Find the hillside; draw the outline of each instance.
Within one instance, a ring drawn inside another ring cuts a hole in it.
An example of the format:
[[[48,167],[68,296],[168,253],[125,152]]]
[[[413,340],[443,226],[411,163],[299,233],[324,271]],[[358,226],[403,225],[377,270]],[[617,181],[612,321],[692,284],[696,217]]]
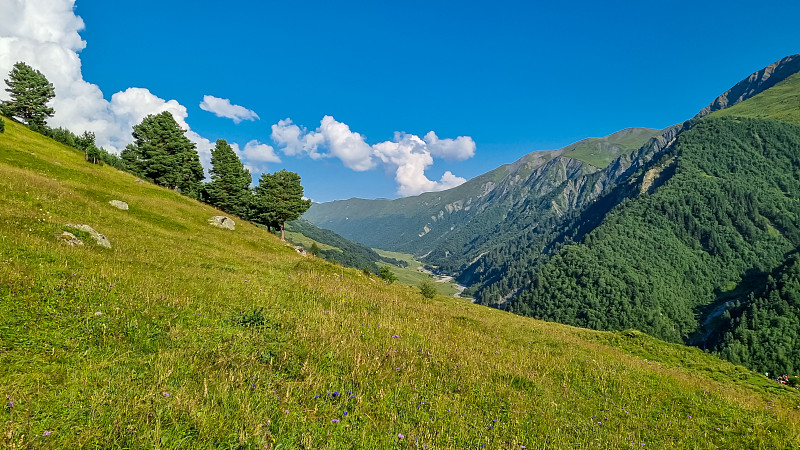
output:
[[[373,273],[378,273],[379,265],[390,264],[401,267],[408,266],[407,262],[392,258],[379,255],[372,249],[361,244],[346,239],[332,231],[320,228],[303,219],[299,219],[286,224],[288,232],[287,239],[295,245],[299,245],[310,251],[313,245],[317,243],[318,251],[318,256],[330,261],[334,261],[347,267],[369,270]]]
[[[312,257],[305,258],[262,229],[241,221],[233,231],[210,227],[206,220],[219,211],[108,167],[87,164],[81,154],[8,121],[0,137],[0,334],[0,384],[6,397],[0,439],[4,448],[554,448],[604,447],[783,448],[800,446],[800,394],[698,350],[661,342],[636,332],[606,333],[541,322],[445,297],[425,301],[414,289],[386,284]],[[110,249],[95,244],[90,235],[66,224],[88,224],[109,238]],[[60,239],[62,231],[72,231],[85,244],[72,247]],[[107,203],[114,198],[128,202],[130,210],[118,210]]]
[[[454,268],[464,266],[502,241],[514,240],[521,231],[556,216],[598,194],[598,188],[586,182],[586,176],[597,172],[618,156],[639,147],[661,131],[642,128],[631,128],[600,138],[589,138],[558,150],[531,153],[510,164],[499,167],[450,190],[391,200],[375,200],[353,199],[313,205],[303,217],[321,227],[330,229],[346,237],[373,247],[424,255],[427,263],[449,273],[455,272]]]
[[[785,255],[800,244],[800,233],[796,218],[800,216],[800,182],[796,176],[800,168],[800,127],[772,121],[749,119],[706,118],[681,135],[654,166],[631,181],[641,192],[612,209],[580,243],[564,247],[533,275],[531,288],[521,293],[516,306],[521,312],[551,320],[599,329],[636,328],[663,339],[681,343],[697,330],[703,319],[699,308],[713,304],[748,273],[769,271],[783,262]]]

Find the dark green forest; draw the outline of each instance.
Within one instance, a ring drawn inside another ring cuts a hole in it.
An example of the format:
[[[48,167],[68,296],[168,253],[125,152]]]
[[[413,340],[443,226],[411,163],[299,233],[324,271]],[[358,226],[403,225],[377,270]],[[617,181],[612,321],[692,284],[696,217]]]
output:
[[[744,299],[731,302],[723,314],[721,323],[713,339],[706,343],[708,347],[729,361],[747,366],[764,373],[773,375],[788,374],[796,374],[800,369],[800,292],[800,254],[793,252],[786,262],[768,276],[766,284],[757,291],[751,291]]]
[[[579,242],[563,246],[544,264],[528,273],[531,285],[511,303],[502,306],[513,311],[543,319],[602,330],[639,329],[659,338],[674,342],[686,342],[693,333],[698,332],[703,312],[726,296],[750,273],[772,272],[800,243],[800,150],[800,127],[775,121],[750,119],[708,118],[700,121],[690,130],[679,135],[677,142],[635,179],[641,181],[650,178],[659,189],[645,189],[640,195],[624,199],[605,216],[602,222]],[[740,344],[747,347],[757,340],[737,337],[747,335],[744,329],[755,329],[751,319],[732,325],[728,344],[718,350],[725,356],[733,355]],[[759,307],[761,324],[777,313],[778,307]],[[795,336],[800,330],[787,318],[785,330]],[[741,363],[757,364],[755,358]],[[772,291],[782,292],[777,284]]]

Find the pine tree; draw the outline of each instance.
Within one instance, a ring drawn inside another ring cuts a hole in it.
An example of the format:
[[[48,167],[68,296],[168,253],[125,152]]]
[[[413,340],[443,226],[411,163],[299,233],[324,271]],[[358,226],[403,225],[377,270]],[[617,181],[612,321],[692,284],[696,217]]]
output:
[[[131,172],[143,178],[150,180],[159,185],[179,191],[185,195],[196,198],[199,194],[204,174],[195,145],[185,135],[185,130],[181,129],[171,114],[165,111],[159,114],[146,116],[140,124],[133,127],[133,133],[134,143],[127,146],[121,153],[122,158]]]
[[[221,139],[216,141],[216,146],[211,152],[211,161],[212,167],[210,171],[212,181],[205,186],[205,191],[208,198],[208,203],[226,212],[243,217],[247,217],[249,210],[250,199],[252,194],[249,189],[252,179],[249,170],[245,169],[241,161],[226,140]]]
[[[16,62],[5,81],[8,86],[6,90],[10,95],[11,99],[2,103],[0,107],[0,112],[9,117],[15,117],[20,119],[33,129],[40,130],[46,128],[46,118],[54,116],[54,110],[46,105],[55,97],[54,87],[40,71],[34,69],[23,62]]]
[[[284,170],[271,174],[261,174],[259,185],[255,188],[254,205],[254,218],[257,222],[268,225],[276,225],[281,231],[281,239],[285,241],[285,222],[297,219],[311,206],[311,201],[303,198],[303,188],[300,182],[301,178],[298,174]]]

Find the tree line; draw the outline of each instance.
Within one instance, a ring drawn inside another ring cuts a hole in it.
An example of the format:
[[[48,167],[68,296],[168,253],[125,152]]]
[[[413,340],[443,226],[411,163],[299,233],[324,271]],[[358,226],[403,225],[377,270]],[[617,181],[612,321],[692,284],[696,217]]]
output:
[[[94,133],[88,132],[78,135],[64,128],[49,128],[46,120],[54,115],[54,109],[48,105],[55,96],[54,87],[41,72],[22,62],[17,62],[5,80],[10,99],[0,103],[0,114],[23,123],[33,130],[83,152],[86,160],[94,164],[107,164],[216,207],[223,211],[280,231],[285,240],[285,222],[297,219],[310,207],[311,201],[304,198],[300,175],[286,170],[262,174],[257,185],[251,188],[252,178],[231,146],[223,139],[219,139],[211,153],[210,182],[204,182],[205,176],[195,144],[191,142],[169,112],[149,115],[131,130],[134,141],[117,156],[96,145]],[[0,117],[0,132],[4,132],[4,123]]]

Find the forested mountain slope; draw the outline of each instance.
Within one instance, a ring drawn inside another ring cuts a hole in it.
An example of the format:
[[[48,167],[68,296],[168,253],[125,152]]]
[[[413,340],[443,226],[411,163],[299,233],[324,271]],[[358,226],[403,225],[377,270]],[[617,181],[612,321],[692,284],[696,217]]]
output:
[[[597,172],[620,154],[627,154],[661,131],[642,128],[630,128],[602,138],[589,138],[555,151],[534,152],[450,190],[391,200],[375,200],[353,199],[314,205],[303,217],[318,226],[332,230],[347,238],[375,247],[427,256],[426,262],[449,272],[458,267],[466,265],[499,241],[513,239],[519,231],[553,215],[557,216],[599,193],[602,187],[588,182],[586,176]]]
[[[585,236],[581,243],[565,246],[533,274],[531,287],[520,294],[513,307],[517,311],[550,320],[599,329],[636,328],[663,339],[680,343],[699,328],[695,314],[700,307],[714,303],[718,294],[737,284],[748,271],[766,272],[781,264],[786,254],[800,244],[800,151],[800,127],[779,122],[750,119],[708,118],[680,135],[654,166],[635,177],[641,193],[636,197],[624,200],[607,214],[600,225]]]

